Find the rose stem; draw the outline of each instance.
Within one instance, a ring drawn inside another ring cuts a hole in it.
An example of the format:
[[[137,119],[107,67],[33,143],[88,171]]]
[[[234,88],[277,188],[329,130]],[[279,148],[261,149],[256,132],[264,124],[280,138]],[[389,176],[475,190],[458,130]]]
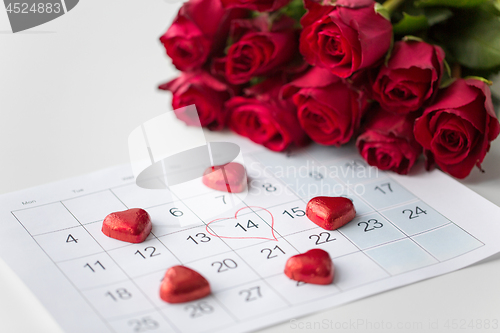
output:
[[[390,14],[391,14],[406,0],[386,0],[383,4],[383,5],[389,13]]]
[[[459,63],[458,62],[453,64],[451,74],[452,78],[459,79],[460,77],[461,79],[462,69]]]

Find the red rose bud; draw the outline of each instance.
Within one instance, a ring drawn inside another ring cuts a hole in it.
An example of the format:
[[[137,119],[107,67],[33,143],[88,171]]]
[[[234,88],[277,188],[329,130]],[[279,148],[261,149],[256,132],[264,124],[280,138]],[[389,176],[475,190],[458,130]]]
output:
[[[414,128],[415,139],[423,146],[429,169],[434,162],[445,172],[457,178],[465,178],[476,164],[479,168],[490,146],[490,142],[498,136],[500,131],[500,126],[494,110],[491,98],[491,93],[488,86],[484,81],[472,79],[459,79],[450,86],[439,93],[434,104],[426,108],[422,116],[416,120]]]
[[[363,113],[367,108],[366,95],[325,69],[314,67],[302,77],[286,85],[283,89],[283,97],[287,98],[293,95],[293,102],[297,106],[299,122],[306,133],[316,142],[325,145],[341,145],[347,143],[359,127]]]
[[[376,77],[372,86],[372,90],[373,98],[377,100],[385,110],[397,113],[406,113],[418,110],[426,103],[428,104],[433,98],[437,94],[443,73],[444,67],[443,62],[445,55],[444,51],[438,46],[428,44],[424,42],[412,41],[400,41],[395,44],[389,61],[387,66],[382,66]]]
[[[344,78],[351,76],[355,71],[375,65],[386,53],[390,47],[392,35],[392,26],[390,22],[374,10],[375,1],[340,1],[335,6],[321,5],[310,0],[304,0],[308,12],[302,17],[301,22],[303,29],[300,39],[300,52],[310,64],[329,69],[332,73]]]
[[[163,90],[168,90],[173,93],[172,106],[177,117],[188,125],[192,126],[197,124],[197,119],[192,119],[183,113],[183,107],[190,105],[195,104],[197,109],[201,126],[214,130],[222,129],[226,123],[226,114],[224,104],[232,95],[234,92],[230,86],[216,79],[206,72],[202,71],[196,72],[183,72],[179,77],[158,87]]]
[[[231,20],[236,18],[240,18],[246,16],[246,12],[241,10],[224,10],[219,1],[209,0],[188,0],[180,9],[177,16],[170,27],[160,39],[166,50],[167,55],[171,58],[175,67],[180,70],[189,70],[200,68],[206,61],[210,54],[216,54],[225,47],[225,41],[227,37]]]
[[[265,12],[274,11],[288,4],[291,0],[221,0],[222,4],[225,8],[243,8],[247,9],[261,12]]]
[[[229,47],[225,61],[225,76],[228,82],[235,84],[240,84],[248,82],[253,76],[266,76],[280,69],[298,53],[297,46],[298,46],[297,33],[293,26],[295,21],[283,15],[279,21],[272,24],[273,29],[269,30],[270,23],[268,17],[262,16],[252,20],[237,20],[233,22],[231,38],[236,41]]]
[[[325,251],[321,249],[313,249],[304,253],[290,257],[287,261],[284,272],[286,276],[293,280],[308,283],[322,285],[327,285],[332,283],[334,278],[334,266],[329,254]]]
[[[247,137],[253,141],[264,146],[273,151],[281,151],[293,144],[297,146],[301,146],[307,143],[307,138],[298,121],[296,109],[291,101],[283,100],[279,98],[279,91],[283,83],[281,79],[275,78],[271,78],[261,83],[246,90],[246,97],[239,96],[234,97],[225,104],[229,114],[229,127],[238,134]]]
[[[394,114],[378,108],[369,112],[372,113],[363,133],[358,138],[356,144],[361,156],[366,160],[369,165],[377,167],[382,170],[390,170],[400,174],[407,174],[422,152],[422,148],[415,139],[413,133],[413,128],[416,114]]]

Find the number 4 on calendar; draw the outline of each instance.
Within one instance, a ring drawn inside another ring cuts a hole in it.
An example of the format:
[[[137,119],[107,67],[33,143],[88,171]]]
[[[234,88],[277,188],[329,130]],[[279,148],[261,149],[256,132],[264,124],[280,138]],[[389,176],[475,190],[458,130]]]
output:
[[[78,243],[78,239],[74,238],[71,234],[68,234],[66,241],[66,243],[72,243],[70,242]]]

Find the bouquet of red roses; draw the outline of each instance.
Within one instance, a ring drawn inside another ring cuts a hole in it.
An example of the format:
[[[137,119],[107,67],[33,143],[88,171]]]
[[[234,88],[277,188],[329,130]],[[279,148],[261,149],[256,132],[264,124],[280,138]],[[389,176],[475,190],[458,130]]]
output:
[[[479,167],[493,140],[499,135],[500,126],[494,110],[488,80],[477,76],[487,77],[500,69],[500,2],[496,0],[389,0],[377,2],[373,0],[188,0],[181,7],[173,23],[160,39],[175,67],[182,72],[178,78],[161,85],[160,89],[172,91],[173,110],[192,104],[196,105],[202,126],[215,131],[226,127],[274,151],[282,151],[291,146],[301,146],[313,141],[323,145],[340,146],[354,139],[361,155],[372,166],[406,175],[423,152],[428,169],[435,165],[456,178],[465,178],[475,165]],[[190,125],[194,121],[177,109],[176,117]]]

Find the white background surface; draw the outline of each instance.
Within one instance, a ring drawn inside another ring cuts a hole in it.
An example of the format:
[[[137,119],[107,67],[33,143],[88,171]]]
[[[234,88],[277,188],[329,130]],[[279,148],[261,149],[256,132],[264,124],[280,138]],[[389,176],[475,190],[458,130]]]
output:
[[[157,85],[176,75],[158,39],[169,25],[180,3],[172,4],[164,0],[82,0],[71,12],[53,21],[25,32],[12,35],[5,10],[0,7],[0,194],[83,174],[128,161],[127,136],[135,127],[170,108],[170,94],[157,91]],[[500,321],[500,256],[496,255],[482,262],[462,270],[374,296],[310,316],[297,319],[294,327],[287,322],[262,331],[267,333],[309,331],[298,327],[333,320],[332,325],[319,331],[358,332],[386,332],[387,323],[391,323],[394,332],[500,332],[500,327],[493,329],[467,327],[455,330],[444,327],[447,320],[457,320],[484,324],[485,319]],[[59,327],[39,302],[0,259],[0,332],[61,332]],[[483,165],[485,175],[476,170],[462,183],[500,206],[500,140],[492,144],[492,148]],[[500,216],[492,217],[500,222]]]

